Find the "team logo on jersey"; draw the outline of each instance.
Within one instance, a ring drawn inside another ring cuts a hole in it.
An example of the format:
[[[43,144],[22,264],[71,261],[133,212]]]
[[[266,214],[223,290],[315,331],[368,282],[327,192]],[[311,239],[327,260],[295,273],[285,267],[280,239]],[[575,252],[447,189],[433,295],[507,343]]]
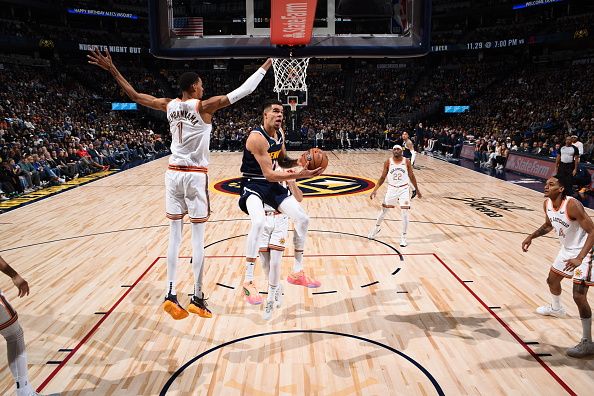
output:
[[[375,186],[375,183],[371,180],[360,177],[341,175],[322,175],[312,178],[297,180],[298,187],[303,191],[304,197],[324,197],[344,195],[349,195],[362,193],[371,189]],[[214,185],[214,189],[220,192],[229,194],[240,195],[240,184],[241,178],[221,180]]]
[[[444,197],[448,199],[461,201],[476,209],[478,211],[490,217],[503,217],[503,214],[497,212],[495,209],[511,212],[513,210],[533,211],[532,209],[515,205],[511,202],[497,198],[489,197],[474,198],[472,197],[463,198],[451,197]]]

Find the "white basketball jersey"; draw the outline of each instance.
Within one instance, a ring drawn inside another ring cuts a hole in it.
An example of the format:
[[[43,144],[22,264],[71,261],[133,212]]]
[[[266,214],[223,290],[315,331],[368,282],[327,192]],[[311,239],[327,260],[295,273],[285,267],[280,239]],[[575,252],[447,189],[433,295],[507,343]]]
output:
[[[167,116],[170,126],[170,132],[172,136],[171,150],[172,154],[169,160],[169,165],[205,167],[208,167],[210,137],[212,129],[212,125],[204,122],[197,110],[199,102],[198,98],[182,101],[179,99],[174,99],[167,104]]]
[[[546,209],[546,213],[557,235],[562,246],[567,250],[578,250],[584,247],[587,238],[587,234],[576,219],[571,221],[567,213],[567,203],[574,197],[566,197],[557,211],[554,210],[551,199],[547,199]]]
[[[387,176],[387,182],[389,186],[394,187],[400,187],[405,186],[409,184],[409,178],[407,164],[407,158],[402,158],[399,164],[395,162],[393,157],[390,157],[389,162],[390,160],[389,170]]]

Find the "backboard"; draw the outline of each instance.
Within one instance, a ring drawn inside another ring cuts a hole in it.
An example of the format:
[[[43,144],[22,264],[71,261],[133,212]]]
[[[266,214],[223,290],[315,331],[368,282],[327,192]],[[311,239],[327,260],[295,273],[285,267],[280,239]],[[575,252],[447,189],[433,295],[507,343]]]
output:
[[[308,46],[288,48],[272,45],[270,41],[270,0],[149,0],[149,12],[151,43],[151,53],[158,57],[177,59],[251,58],[278,57],[403,57],[424,55],[429,51],[431,0],[318,0],[316,9],[312,39]]]

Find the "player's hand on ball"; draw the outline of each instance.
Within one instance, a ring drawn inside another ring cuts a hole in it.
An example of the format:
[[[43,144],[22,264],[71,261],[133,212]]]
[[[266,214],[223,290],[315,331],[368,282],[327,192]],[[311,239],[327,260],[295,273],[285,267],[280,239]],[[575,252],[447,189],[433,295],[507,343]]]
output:
[[[322,168],[317,168],[312,170],[306,169],[308,168],[304,168],[298,173],[297,174],[297,178],[302,178],[313,177],[317,176],[321,174],[323,170]]]
[[[307,156],[307,152],[304,152],[299,158],[297,164],[298,162],[298,165],[304,168],[307,168],[308,163]]]

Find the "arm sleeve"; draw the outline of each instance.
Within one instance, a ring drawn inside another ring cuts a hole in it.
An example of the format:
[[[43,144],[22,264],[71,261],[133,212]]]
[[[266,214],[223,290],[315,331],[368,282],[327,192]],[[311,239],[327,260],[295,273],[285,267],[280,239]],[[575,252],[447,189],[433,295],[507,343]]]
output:
[[[266,70],[260,67],[256,72],[249,77],[242,85],[227,95],[230,103],[233,104],[253,92],[266,74]]]

